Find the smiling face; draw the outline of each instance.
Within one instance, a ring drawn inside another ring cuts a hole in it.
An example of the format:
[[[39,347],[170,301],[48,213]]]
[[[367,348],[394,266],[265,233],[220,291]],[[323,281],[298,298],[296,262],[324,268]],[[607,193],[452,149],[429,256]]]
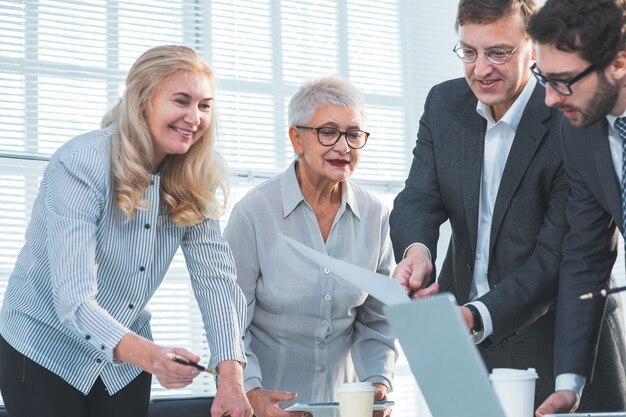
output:
[[[177,72],[165,79],[153,95],[144,113],[152,139],[154,152],[152,170],[156,169],[168,154],[184,154],[200,138],[210,125],[212,112],[213,93],[210,81],[207,75],[201,73],[183,72]]]
[[[464,69],[465,77],[471,89],[480,102],[492,107],[492,113],[495,120],[499,120],[511,106],[523,89],[531,75],[530,67],[534,57],[532,44],[525,35],[523,18],[517,14],[505,16],[496,21],[489,23],[468,23],[459,27],[459,46],[475,49],[479,54],[477,60],[472,63],[464,63]],[[506,63],[498,65],[489,61],[483,52],[491,48],[499,48],[509,51],[517,47],[516,51],[510,55]]]
[[[292,126],[289,132],[292,145],[296,154],[302,154],[297,168],[302,172],[301,178],[307,178],[314,184],[326,182],[337,183],[346,179],[352,175],[360,160],[361,150],[349,147],[343,134],[334,146],[323,146],[318,140],[318,133],[311,129],[302,129]],[[305,125],[312,128],[325,127],[332,127],[344,132],[351,129],[363,129],[362,123],[359,116],[352,110],[336,105],[330,104],[318,108],[314,115]]]
[[[592,73],[571,85],[572,96],[565,96],[557,93],[548,82],[546,86],[546,105],[559,109],[570,120],[571,124],[577,127],[587,127],[597,122],[608,114],[620,115],[622,111],[616,109],[620,92],[620,87],[609,80],[603,69]],[[578,53],[561,51],[550,44],[537,44],[537,69],[545,76],[552,79],[561,80],[571,79],[591,64],[582,58]]]

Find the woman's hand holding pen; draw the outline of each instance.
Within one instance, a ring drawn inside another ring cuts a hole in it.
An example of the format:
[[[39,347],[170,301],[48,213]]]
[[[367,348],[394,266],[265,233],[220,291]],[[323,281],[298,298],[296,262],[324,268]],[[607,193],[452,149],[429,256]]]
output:
[[[434,283],[427,287],[433,270],[433,266],[428,253],[422,245],[413,245],[407,251],[405,257],[396,267],[393,273],[393,278],[403,286],[412,299],[416,299],[436,294],[439,290],[438,284]]]
[[[199,370],[192,366],[182,364],[172,360],[168,354],[174,354],[187,359],[192,362],[197,363],[201,358],[182,348],[160,348],[153,353],[152,358],[152,373],[163,387],[168,388],[182,388],[192,383],[194,378],[200,374]]]
[[[169,388],[180,388],[189,385],[200,372],[194,367],[177,363],[169,358],[168,353],[173,353],[186,358],[194,362],[200,361],[199,357],[182,348],[164,348],[151,341],[131,332],[125,335],[114,349],[114,356],[117,361],[132,364],[154,375],[162,386]]]

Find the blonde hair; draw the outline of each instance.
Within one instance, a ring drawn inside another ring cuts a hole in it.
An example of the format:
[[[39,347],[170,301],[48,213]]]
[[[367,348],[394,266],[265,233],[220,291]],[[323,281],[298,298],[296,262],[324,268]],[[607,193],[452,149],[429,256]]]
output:
[[[142,54],[130,69],[126,81],[126,89],[121,101],[102,118],[102,127],[117,123],[117,128],[112,148],[111,165],[116,203],[125,214],[128,221],[134,217],[138,208],[147,208],[147,203],[140,198],[150,183],[150,170],[153,153],[152,140],[144,112],[160,85],[172,75],[182,72],[187,72],[206,75],[214,92],[215,83],[212,70],[190,47],[176,45],[154,47]],[[224,160],[215,148],[216,132],[216,112],[213,108],[209,127],[185,154],[167,155],[160,166],[160,195],[165,213],[177,224],[183,226],[192,226],[207,218],[216,218],[223,214],[227,201],[227,178]],[[217,190],[222,192],[222,200],[217,199]]]

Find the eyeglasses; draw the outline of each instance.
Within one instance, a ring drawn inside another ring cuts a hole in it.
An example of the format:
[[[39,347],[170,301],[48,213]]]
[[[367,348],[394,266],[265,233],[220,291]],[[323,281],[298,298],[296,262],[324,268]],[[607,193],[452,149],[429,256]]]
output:
[[[490,62],[497,65],[501,65],[506,63],[511,55],[514,54],[523,41],[522,39],[512,50],[506,50],[502,48],[490,48],[482,52]],[[472,63],[476,61],[481,53],[472,48],[459,46],[457,41],[453,50],[460,59],[466,63]]]
[[[584,70],[569,80],[564,80],[554,79],[547,77],[540,72],[537,68],[535,63],[531,68],[531,70],[534,75],[539,83],[544,86],[548,84],[559,94],[565,96],[570,96],[574,93],[571,88],[572,85],[585,77],[595,71],[597,67],[595,63],[589,66]]]
[[[324,146],[330,147],[335,145],[340,139],[343,134],[346,138],[346,141],[349,147],[353,149],[359,149],[365,146],[370,133],[355,129],[348,130],[344,132],[332,127],[321,127],[295,126],[300,129],[304,129],[315,130],[317,133],[319,143]]]

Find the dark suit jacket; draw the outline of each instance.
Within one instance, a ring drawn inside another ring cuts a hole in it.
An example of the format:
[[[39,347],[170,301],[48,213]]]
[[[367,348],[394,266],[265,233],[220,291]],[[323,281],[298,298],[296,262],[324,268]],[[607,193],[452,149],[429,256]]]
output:
[[[555,313],[553,309],[557,292],[562,240],[566,231],[565,208],[568,188],[562,160],[559,125],[561,113],[544,105],[545,88],[537,85],[524,111],[502,177],[493,213],[488,272],[490,291],[479,299],[489,309],[493,324],[493,335],[478,347],[489,369],[497,367],[536,368],[540,378],[537,383],[536,406],[554,391],[553,354]],[[404,190],[396,197],[390,219],[392,240],[396,257],[400,261],[407,246],[416,242],[426,244],[435,260],[440,225],[449,219],[452,232],[447,254],[438,278],[442,291],[450,291],[455,295],[459,304],[467,303],[473,272],[478,226],[480,189],[486,120],[476,112],[477,99],[463,78],[436,85],[429,94],[421,120],[412,165]],[[599,403],[598,409],[603,409],[604,401]]]
[[[566,171],[570,184],[568,196],[567,219],[570,227],[563,245],[563,261],[561,265],[557,315],[557,332],[555,350],[556,373],[577,373],[591,378],[594,374],[594,361],[600,348],[600,362],[605,353],[602,346],[598,347],[598,334],[601,328],[600,323],[604,314],[610,322],[602,327],[603,338],[609,335],[616,340],[613,365],[621,374],[623,382],[626,365],[622,316],[614,313],[620,304],[618,295],[609,296],[608,302],[601,298],[590,300],[579,300],[579,294],[611,286],[611,273],[617,252],[617,229],[624,231],[620,186],[611,157],[608,139],[608,121],[604,118],[587,129],[576,129],[566,120],[562,121],[563,153]]]

